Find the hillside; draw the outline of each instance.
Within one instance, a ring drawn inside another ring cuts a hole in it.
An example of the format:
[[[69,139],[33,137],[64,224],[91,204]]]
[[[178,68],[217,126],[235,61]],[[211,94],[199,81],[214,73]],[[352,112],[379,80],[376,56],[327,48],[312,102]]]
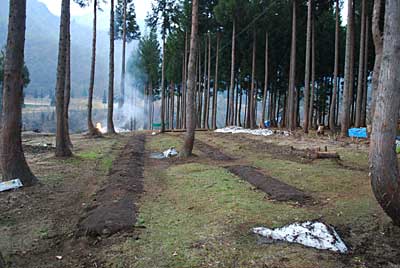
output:
[[[46,6],[36,0],[31,0],[27,2],[27,20],[25,61],[30,71],[31,78],[31,82],[27,89],[27,95],[33,95],[34,91],[42,92],[46,95],[54,91],[56,76],[56,70],[58,46],[59,18],[50,13]],[[82,96],[87,89],[89,82],[92,30],[90,27],[84,26],[75,22],[80,20],[72,18],[71,22],[72,50],[72,92],[73,96]],[[100,97],[103,95],[103,91],[107,88],[108,56],[108,33],[104,31],[98,31],[96,77],[95,94]],[[0,46],[3,48],[6,42],[8,10],[8,1],[0,1]],[[116,60],[120,59],[119,52],[119,46],[117,43],[116,48]],[[116,69],[116,73],[119,73],[118,63]]]

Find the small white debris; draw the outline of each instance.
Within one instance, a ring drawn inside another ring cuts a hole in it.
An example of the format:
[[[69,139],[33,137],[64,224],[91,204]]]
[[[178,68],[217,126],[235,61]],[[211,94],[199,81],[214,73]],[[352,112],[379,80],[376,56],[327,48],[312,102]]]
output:
[[[152,132],[152,135],[155,136],[156,134],[156,132]]]
[[[349,250],[332,226],[319,222],[314,222],[308,221],[301,223],[294,223],[280,228],[272,229],[261,227],[253,228],[253,233],[257,234],[268,239],[269,242],[278,241],[285,241],[291,243],[296,243],[315,248],[320,249],[328,250],[341,253],[345,253]]]
[[[22,187],[23,187],[23,185],[20,179],[16,179],[0,183],[0,192],[16,189]]]
[[[57,261],[58,260],[62,260],[63,258],[63,256],[56,256]]]
[[[163,152],[164,157],[167,158],[174,157],[178,155],[178,153],[175,148],[174,149],[173,147]]]

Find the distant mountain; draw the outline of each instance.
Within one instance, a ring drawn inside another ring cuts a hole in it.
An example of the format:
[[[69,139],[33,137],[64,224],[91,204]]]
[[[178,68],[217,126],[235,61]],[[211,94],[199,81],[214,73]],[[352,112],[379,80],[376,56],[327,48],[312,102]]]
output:
[[[56,70],[58,50],[59,28],[59,18],[51,13],[44,4],[34,0],[27,0],[27,23],[25,53],[25,60],[30,72],[31,83],[27,89],[26,94],[31,95],[41,92],[46,95],[54,93],[56,78]],[[92,29],[79,23],[79,19],[72,18],[71,23],[72,55],[71,59],[72,79],[72,96],[85,96],[89,83],[92,34]],[[98,31],[97,36],[97,41],[95,95],[101,97],[108,84],[108,51],[109,43],[108,32],[104,31]],[[0,1],[0,46],[4,47],[6,41],[8,17],[8,5],[9,1]],[[120,45],[116,42],[116,83],[118,83],[120,68]]]

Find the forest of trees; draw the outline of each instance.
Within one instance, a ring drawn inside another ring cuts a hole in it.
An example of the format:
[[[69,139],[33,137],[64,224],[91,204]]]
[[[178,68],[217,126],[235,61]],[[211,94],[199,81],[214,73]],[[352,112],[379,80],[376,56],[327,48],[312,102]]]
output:
[[[145,98],[145,109],[148,115],[146,127],[152,130],[154,123],[154,101],[161,99],[160,118],[162,132],[175,128],[188,130],[182,156],[191,156],[196,129],[215,129],[222,126],[264,127],[264,120],[268,120],[272,126],[307,132],[320,126],[328,127],[332,132],[346,137],[350,127],[364,127],[372,123],[371,156],[372,184],[378,201],[395,222],[399,223],[400,196],[397,157],[394,150],[400,99],[399,69],[400,9],[398,0],[347,0],[347,26],[343,27],[341,13],[344,3],[338,0],[256,0],[179,0],[155,0],[147,21],[148,29],[139,30],[132,1],[101,1],[76,0],[81,6],[93,4],[93,30],[92,55],[88,101],[88,129],[91,136],[102,135],[92,122],[92,108],[96,60],[96,14],[102,5],[112,5],[110,20],[110,63],[108,105],[108,132],[113,135],[114,71],[114,39],[122,39],[124,48],[126,43],[140,38],[137,58],[127,67],[141,79]],[[21,108],[26,6],[26,0],[10,0],[9,28],[4,66],[3,99],[3,122],[1,144],[1,161],[4,180],[19,176],[25,185],[34,184],[36,180],[25,161],[21,143]],[[70,96],[70,0],[62,0],[60,23],[56,94],[57,134],[56,156],[68,157],[73,153],[68,131],[68,104]],[[125,93],[125,52],[122,61],[121,85],[115,87],[120,91],[119,106],[123,105]],[[223,122],[216,122],[221,110],[218,106],[224,100]]]

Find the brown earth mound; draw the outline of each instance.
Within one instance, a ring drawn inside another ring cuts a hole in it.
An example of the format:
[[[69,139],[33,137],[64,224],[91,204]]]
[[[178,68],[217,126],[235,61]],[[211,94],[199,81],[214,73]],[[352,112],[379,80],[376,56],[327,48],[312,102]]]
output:
[[[213,160],[222,161],[227,161],[234,160],[233,158],[220,151],[220,150],[210,145],[199,140],[196,140],[195,143],[196,148],[208,157]]]
[[[78,225],[77,236],[91,236],[95,237],[103,235],[110,235],[125,230],[129,230],[133,228],[136,222],[137,207],[135,203],[143,191],[144,152],[145,142],[145,135],[135,135],[128,143],[118,158],[114,161],[112,170],[111,170],[108,181],[104,187],[96,193],[96,198],[94,203],[91,208],[84,217],[82,217]]]
[[[266,193],[271,199],[279,201],[290,201],[297,202],[301,204],[309,203],[312,199],[310,196],[302,191],[279,180],[265,175],[254,167],[248,166],[232,166],[227,168],[230,172],[243,179],[247,181],[258,189]]]

